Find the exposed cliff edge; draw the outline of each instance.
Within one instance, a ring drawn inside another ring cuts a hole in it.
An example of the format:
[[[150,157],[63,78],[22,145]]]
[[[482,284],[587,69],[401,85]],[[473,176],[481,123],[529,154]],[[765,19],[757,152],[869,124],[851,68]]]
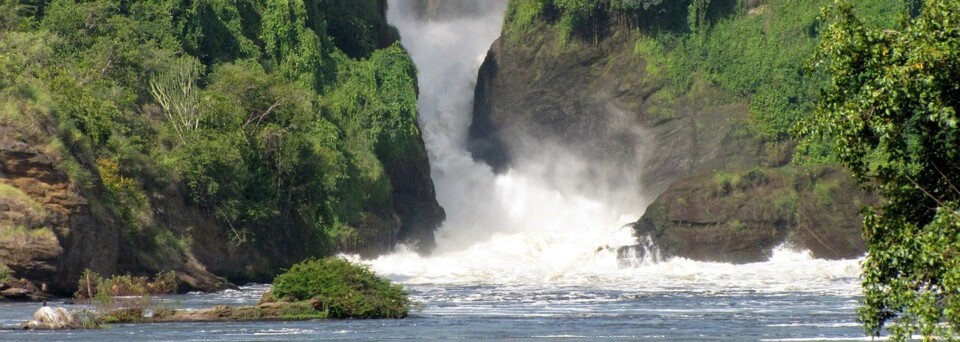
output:
[[[780,2],[764,5],[755,1],[703,2],[700,17],[688,14],[696,9],[695,2],[651,3],[650,8],[626,8],[630,4],[602,1],[577,5],[548,1],[533,3],[511,1],[502,37],[492,47],[479,72],[470,142],[472,155],[500,171],[526,158],[535,158],[556,145],[588,162],[593,168],[614,174],[610,183],[637,184],[635,191],[654,201],[636,226],[638,235],[653,235],[668,254],[704,260],[743,262],[765,260],[774,246],[789,241],[824,258],[848,258],[863,255],[859,206],[873,200],[851,183],[849,176],[828,165],[793,166],[796,143],[789,138],[789,125],[810,112],[809,87],[804,85],[801,62],[814,41],[810,32],[797,30],[815,24],[816,6],[803,9]],[[751,49],[764,50],[754,73],[744,74],[752,60],[742,59]],[[769,23],[784,15],[797,16],[795,23],[771,28]],[[793,44],[787,58],[778,57],[774,47],[762,44]],[[760,44],[740,47],[725,38]],[[722,56],[729,65],[710,65]],[[800,38],[777,38],[778,34],[792,34]],[[753,30],[766,24],[769,32]],[[740,35],[735,38],[723,36],[732,32]],[[711,25],[724,25],[713,31]]]

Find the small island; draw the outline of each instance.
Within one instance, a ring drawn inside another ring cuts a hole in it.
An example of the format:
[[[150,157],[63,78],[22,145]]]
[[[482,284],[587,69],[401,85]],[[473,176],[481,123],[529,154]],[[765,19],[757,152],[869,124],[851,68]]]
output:
[[[218,322],[249,321],[282,321],[324,319],[401,319],[407,316],[410,304],[407,294],[401,286],[377,275],[367,268],[339,258],[330,257],[322,259],[310,259],[294,265],[286,272],[275,278],[271,290],[267,291],[255,306],[234,306],[220,305],[205,309],[175,309],[167,308],[149,297],[171,292],[176,288],[174,277],[162,274],[149,281],[143,277],[119,276],[106,279],[87,271],[81,279],[76,297],[77,301],[88,301],[96,305],[96,311],[70,312],[61,307],[41,307],[34,315],[34,319],[23,323],[22,328],[41,330],[95,328],[104,324],[125,323]]]

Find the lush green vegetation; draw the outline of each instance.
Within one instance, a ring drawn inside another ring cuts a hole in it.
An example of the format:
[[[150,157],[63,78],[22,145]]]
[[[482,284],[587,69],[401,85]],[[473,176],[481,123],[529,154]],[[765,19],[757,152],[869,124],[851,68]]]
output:
[[[912,334],[920,334],[926,341],[936,338],[955,339],[960,331],[960,232],[960,147],[960,131],[957,112],[960,100],[960,2],[949,0],[929,0],[918,17],[904,20],[893,30],[866,23],[846,0],[829,13],[833,23],[824,33],[817,55],[817,65],[829,76],[829,85],[824,92],[808,132],[833,139],[837,159],[851,170],[857,179],[883,197],[884,203],[867,211],[864,226],[869,253],[863,265],[864,306],[859,310],[860,318],[869,334],[879,335],[886,324],[896,340],[909,340]]]
[[[293,301],[318,300],[321,308],[334,318],[406,318],[410,303],[406,293],[400,285],[394,285],[388,280],[381,278],[365,267],[334,257],[319,259],[308,260],[293,266],[289,271],[276,277],[270,293],[274,298]]]
[[[217,220],[235,243],[295,236],[320,254],[331,250],[371,215],[392,216],[391,185],[386,173],[408,153],[424,154],[416,116],[416,69],[406,52],[396,43],[397,33],[382,19],[383,0],[197,1],[150,0],[0,0],[0,128],[61,158],[60,166],[80,189],[118,219],[129,235],[133,250],[143,249],[168,231],[147,219],[166,196],[182,196]]]
[[[78,283],[78,289],[74,296],[78,302],[95,304],[96,312],[90,320],[92,327],[105,323],[171,322],[273,320],[301,320],[335,318],[406,318],[410,303],[402,287],[376,275],[366,268],[338,258],[330,257],[324,259],[310,259],[294,265],[290,270],[276,277],[273,288],[263,297],[258,305],[233,307],[223,305],[201,310],[175,310],[163,301],[163,296],[174,292],[178,285],[175,274],[171,272],[161,273],[152,278],[124,275],[118,275],[106,278],[89,270],[85,270]]]
[[[713,84],[731,92],[733,96],[729,101],[749,100],[752,126],[757,134],[767,141],[784,141],[792,138],[791,130],[801,118],[810,114],[823,79],[806,71],[807,63],[816,47],[820,32],[819,9],[832,3],[828,0],[812,2],[782,1],[766,1],[748,9],[743,1],[727,4],[721,1],[695,1],[690,4],[689,28],[687,32],[662,31],[639,38],[636,44],[637,53],[648,59],[647,70],[650,74],[668,78],[677,93],[685,93],[697,83]],[[858,2],[858,7],[870,20],[888,25],[896,15],[909,9],[901,1],[871,0]],[[821,158],[825,156],[823,147],[814,145],[808,147],[806,157]],[[696,20],[692,21],[695,6],[708,6]]]
[[[677,12],[686,5],[679,1],[647,0],[600,0],[594,1],[572,0],[533,0],[529,1],[510,1],[507,11],[507,26],[505,31],[508,36],[514,36],[538,19],[544,18],[554,23],[564,38],[577,38],[595,41],[608,32],[611,23],[624,23],[635,27],[654,28],[673,28],[683,24],[683,19],[674,18],[670,15],[662,15],[663,12]]]

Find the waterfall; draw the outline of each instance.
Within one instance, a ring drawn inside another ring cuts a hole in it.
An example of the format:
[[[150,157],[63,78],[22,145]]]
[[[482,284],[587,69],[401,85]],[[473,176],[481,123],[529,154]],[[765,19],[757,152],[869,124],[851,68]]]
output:
[[[438,200],[447,212],[447,219],[436,233],[437,247],[431,256],[423,257],[401,248],[395,253],[370,262],[377,271],[425,281],[462,281],[524,283],[578,279],[590,274],[616,271],[621,267],[617,252],[623,247],[637,244],[632,229],[626,225],[638,217],[612,208],[643,209],[640,205],[624,202],[606,203],[603,197],[579,193],[570,189],[598,189],[590,181],[572,176],[558,180],[557,175],[574,175],[589,164],[553,147],[543,155],[557,156],[548,161],[533,157],[518,161],[515,168],[497,176],[486,163],[474,161],[467,149],[468,131],[472,116],[474,90],[479,67],[492,43],[499,37],[507,0],[437,2],[445,8],[435,11],[436,16],[425,15],[415,1],[390,0],[387,19],[400,31],[403,45],[409,52],[418,68],[420,121],[429,157]]]

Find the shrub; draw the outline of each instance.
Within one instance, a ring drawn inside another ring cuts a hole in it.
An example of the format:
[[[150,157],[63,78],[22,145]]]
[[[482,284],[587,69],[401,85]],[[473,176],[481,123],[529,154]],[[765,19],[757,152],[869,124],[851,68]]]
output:
[[[177,282],[175,273],[171,271],[157,274],[153,280],[141,276],[117,275],[108,278],[104,278],[95,272],[86,269],[78,282],[78,289],[74,296],[78,302],[93,302],[102,316],[105,323],[137,322],[143,317],[143,313],[148,309],[163,310],[163,296],[174,292],[177,288]]]
[[[1,263],[0,264],[0,283],[5,282],[8,278],[11,271],[7,266]]]
[[[378,276],[367,268],[336,257],[329,257],[322,259],[309,259],[293,266],[289,271],[276,277],[271,291],[274,298],[285,300],[301,301],[315,299],[319,301],[319,308],[328,312],[330,318],[405,318],[408,312],[409,300],[406,293],[401,286],[392,284],[390,281]]]
[[[107,158],[98,158],[96,161],[96,167],[101,178],[102,183],[106,192],[107,198],[115,207],[121,221],[124,225],[131,229],[135,228],[135,216],[138,209],[147,203],[146,195],[140,190],[135,179],[123,176],[120,171],[120,166],[117,161]]]
[[[175,273],[171,271],[160,273],[155,276],[153,280],[141,276],[121,275],[115,275],[109,278],[104,278],[95,272],[88,269],[83,274],[78,284],[78,290],[75,294],[75,299],[94,299],[101,295],[105,295],[111,297],[157,295],[169,294],[174,292],[177,287],[177,282]]]

